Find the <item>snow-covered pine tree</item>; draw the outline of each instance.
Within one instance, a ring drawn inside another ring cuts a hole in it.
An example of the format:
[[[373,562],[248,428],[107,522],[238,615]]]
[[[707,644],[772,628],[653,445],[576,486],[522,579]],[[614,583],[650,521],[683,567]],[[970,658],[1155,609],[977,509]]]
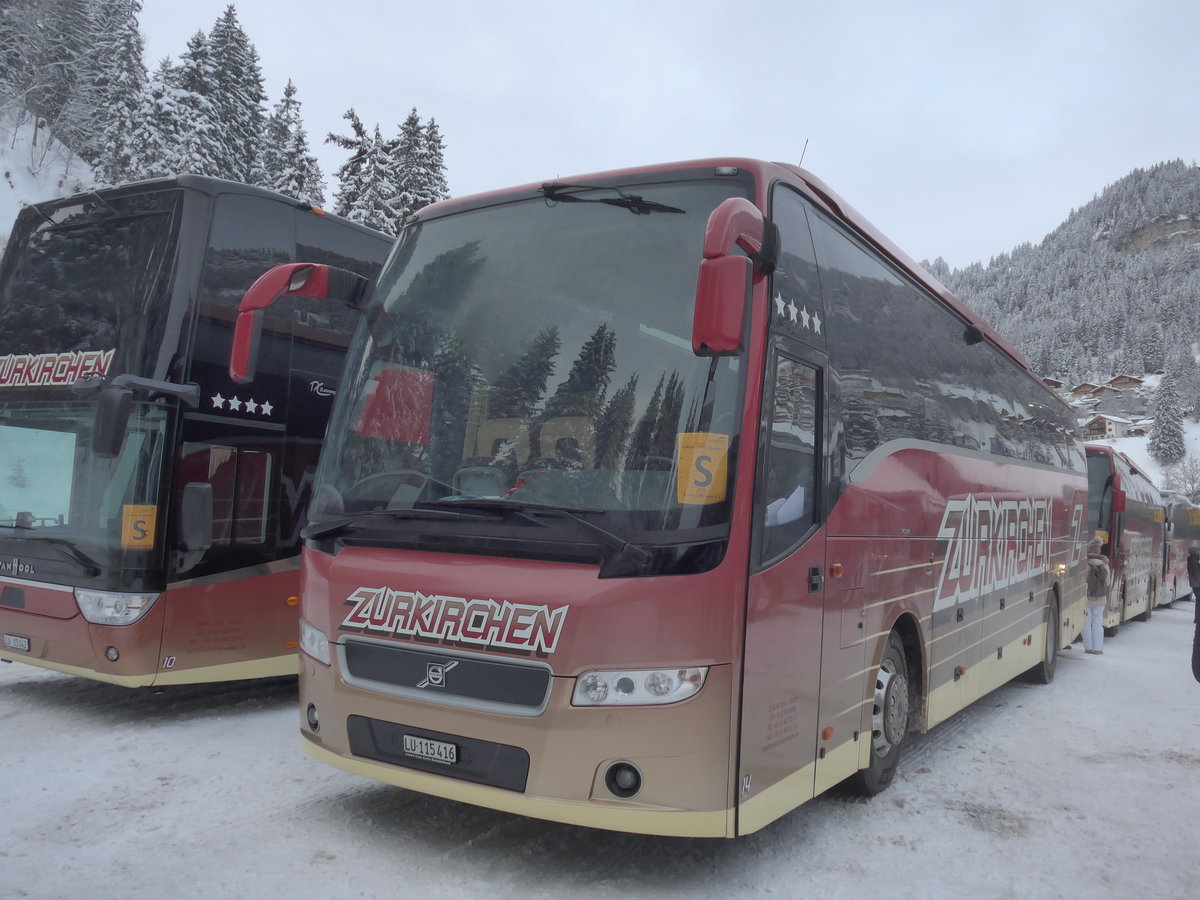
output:
[[[336,145],[350,151],[350,156],[335,174],[339,184],[335,202],[335,213],[344,217],[349,217],[348,212],[357,202],[362,189],[365,167],[371,152],[372,139],[354,108],[350,108],[342,117],[350,123],[351,135],[328,134],[325,141]]]
[[[214,107],[213,114],[219,130],[214,136],[219,147],[220,175],[240,182],[262,184],[266,174],[256,167],[265,121],[263,105],[267,98],[257,52],[238,21],[235,8],[231,3],[214,25],[209,37],[214,83],[213,91],[208,96]]]
[[[1162,378],[1154,399],[1154,423],[1150,431],[1147,448],[1152,457],[1161,465],[1165,467],[1173,465],[1181,461],[1186,453],[1182,424],[1182,414],[1179,396],[1176,389],[1174,376],[1169,373]]]
[[[104,0],[84,0],[82,12],[84,33],[76,48],[70,89],[58,118],[51,126],[56,137],[91,164],[95,164],[98,154],[101,129],[97,127],[104,108],[101,91],[106,79],[106,72],[109,59],[108,48],[101,46],[106,33],[100,19],[104,12]]]
[[[0,5],[0,107],[11,107],[19,113],[18,120],[33,126],[33,146],[45,148],[50,144],[50,135],[58,132],[62,115],[73,95],[82,57],[87,47],[92,25],[90,0],[8,0]]]
[[[393,175],[397,190],[397,209],[400,217],[396,228],[397,232],[409,215],[428,203],[422,201],[427,193],[427,174],[425,162],[425,133],[415,106],[400,127],[399,134],[389,145]]]
[[[429,177],[429,203],[439,202],[449,198],[449,193],[444,154],[445,149],[444,140],[435,119],[431,117],[428,122],[425,129],[425,152]]]
[[[99,105],[95,111],[95,129],[98,134],[94,164],[97,177],[102,183],[115,184],[141,177],[133,167],[138,148],[132,143],[148,86],[148,77],[143,61],[144,43],[136,17],[141,9],[141,0],[101,0],[97,47],[102,49],[98,55],[105,63],[98,72],[97,93]]]
[[[435,120],[423,126],[415,106],[400,127],[400,132],[391,145],[396,182],[398,186],[399,206],[402,215],[398,228],[412,214],[423,207],[447,198],[448,192],[444,160],[444,143]]]
[[[341,201],[339,197],[339,213],[350,219],[394,235],[398,233],[401,216],[397,207],[397,191],[392,175],[391,159],[377,124],[373,136],[362,161],[354,199],[340,213]]]
[[[115,146],[111,170],[106,162],[99,175],[108,183],[145,178],[174,173],[177,162],[175,145],[181,125],[179,120],[183,115],[177,102],[178,90],[178,72],[170,59],[163,59],[143,89],[133,121],[133,127],[129,136]],[[127,160],[117,160],[115,151],[126,147],[129,155]]]
[[[315,206],[323,206],[325,201],[323,175],[316,157],[309,150],[307,134],[300,115],[300,103],[296,98],[296,87],[289,78],[282,97],[266,121],[261,156],[265,177],[263,185]]]
[[[213,107],[209,99],[212,92],[212,74],[207,37],[199,31],[191,38],[177,68],[164,59],[145,91],[141,122],[135,132],[136,151],[133,166],[139,178],[164,177],[179,174],[195,174],[228,177],[223,170],[214,133]]]

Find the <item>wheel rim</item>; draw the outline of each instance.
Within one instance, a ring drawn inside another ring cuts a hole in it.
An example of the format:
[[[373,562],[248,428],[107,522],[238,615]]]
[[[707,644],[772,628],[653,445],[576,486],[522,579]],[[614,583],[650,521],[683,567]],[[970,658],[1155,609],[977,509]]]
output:
[[[907,729],[909,702],[906,674],[896,670],[895,661],[886,657],[881,664],[876,681],[872,718],[873,740],[874,749],[878,756],[886,756],[903,738]]]

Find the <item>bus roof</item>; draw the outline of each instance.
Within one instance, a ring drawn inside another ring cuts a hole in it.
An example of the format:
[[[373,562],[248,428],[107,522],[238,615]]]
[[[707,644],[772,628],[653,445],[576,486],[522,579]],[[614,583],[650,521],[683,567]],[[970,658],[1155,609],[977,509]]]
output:
[[[308,203],[266,188],[213,177],[187,174],[179,175],[124,183],[114,186],[85,191],[36,203],[30,205],[38,212],[48,216],[52,210],[82,202],[90,198],[103,198],[143,193],[150,191],[180,188],[211,196],[234,193],[242,195],[257,196],[285,203],[303,211],[312,211],[367,234],[381,235],[393,241],[392,236],[373,228],[327,212]]]
[[[977,327],[986,339],[1040,382],[1040,377],[1021,354],[927,270],[898,247],[853,207],[813,174],[797,166],[740,157],[720,157],[666,163],[550,179],[557,182],[580,183],[693,169],[728,167],[751,172],[756,176],[758,194],[756,202],[760,209],[767,209],[771,184],[781,180],[799,188],[813,202],[848,227],[926,289],[966,323]],[[511,199],[515,193],[537,192],[545,182],[537,182],[452,199],[428,206],[418,212],[415,221]]]

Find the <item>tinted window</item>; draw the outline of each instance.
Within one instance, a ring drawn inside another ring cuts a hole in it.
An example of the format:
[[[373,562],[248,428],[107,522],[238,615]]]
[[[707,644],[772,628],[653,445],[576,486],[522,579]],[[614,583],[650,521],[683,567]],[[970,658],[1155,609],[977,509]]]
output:
[[[1042,385],[990,343],[968,339],[967,323],[938,301],[924,293],[820,215],[813,214],[813,233],[821,254],[821,276],[828,310],[831,356],[839,377],[846,474],[875,447],[892,440],[919,440],[952,445],[986,453],[1081,469],[1073,419]]]
[[[763,533],[761,556],[764,561],[773,559],[797,544],[814,523],[818,464],[817,427],[819,412],[817,370],[781,355],[776,358],[771,385],[771,414],[759,508]]]
[[[14,371],[12,355],[58,354],[66,367],[65,355],[72,351],[116,351],[108,374],[127,372],[150,375],[148,362],[157,357],[175,262],[180,192],[169,191],[81,201],[46,209],[45,215],[26,209],[19,218],[0,272],[0,375],[7,386],[25,386],[20,372]]]
[[[779,186],[774,193],[772,219],[780,231],[780,255],[772,282],[771,329],[823,349],[825,345],[826,315],[813,245],[804,202],[795,192],[784,186]]]

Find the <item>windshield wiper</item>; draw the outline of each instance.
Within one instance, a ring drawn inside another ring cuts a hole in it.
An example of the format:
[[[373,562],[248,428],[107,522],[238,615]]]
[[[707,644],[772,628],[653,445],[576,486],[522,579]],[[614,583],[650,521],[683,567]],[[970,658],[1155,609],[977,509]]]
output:
[[[49,544],[63,555],[80,565],[88,575],[93,577],[100,574],[102,569],[99,563],[67,539],[49,536],[29,535],[21,536],[23,540],[34,541]]]
[[[615,550],[617,559],[632,561],[638,568],[648,563],[652,557],[649,551],[627,541],[618,535],[581,517],[571,510],[562,507],[486,498],[464,498],[441,501],[455,506],[502,511],[510,511],[540,527],[549,527],[544,522],[538,521],[536,517],[541,515],[568,520],[598,539],[600,543]],[[581,509],[577,511],[600,514],[606,511],[599,509]]]
[[[484,519],[488,517],[474,515],[464,510],[442,509],[418,507],[404,507],[402,508],[368,510],[360,513],[323,522],[309,524],[302,529],[300,534],[303,539],[317,539],[329,537],[360,524],[360,520],[367,517],[380,517],[396,519],[459,519],[463,518]]]
[[[684,209],[671,206],[628,193],[614,187],[580,184],[550,182],[542,185],[540,189],[547,201],[557,201],[591,203],[600,203],[628,209],[635,215],[649,214],[653,212],[686,213]],[[617,197],[584,198],[572,193],[564,193],[569,190],[583,190],[612,191]]]

